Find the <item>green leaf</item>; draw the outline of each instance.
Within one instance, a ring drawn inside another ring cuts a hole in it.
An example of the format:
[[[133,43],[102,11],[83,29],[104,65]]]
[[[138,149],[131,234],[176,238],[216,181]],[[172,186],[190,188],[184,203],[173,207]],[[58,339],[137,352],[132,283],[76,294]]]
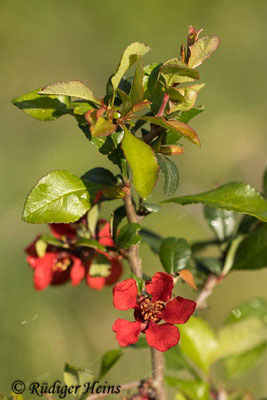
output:
[[[144,95],[143,78],[144,74],[143,68],[143,64],[141,60],[138,60],[137,64],[134,78],[131,90],[129,96],[133,105],[140,103],[143,99]]]
[[[63,82],[59,82],[54,84],[45,86],[45,87],[38,92],[39,94],[44,95],[62,95],[79,98],[91,101],[95,103],[99,103],[95,98],[93,93],[90,88],[89,88],[79,80],[71,80],[69,81]]]
[[[117,242],[120,246],[121,247],[126,249],[133,245],[134,245],[140,242],[142,238],[138,233],[141,228],[140,224],[136,223],[128,223],[122,227],[117,237]]]
[[[167,87],[167,89],[166,90],[171,100],[175,102],[179,102],[181,103],[185,101],[184,97],[180,92],[179,90],[173,87]]]
[[[243,354],[229,357],[225,360],[224,364],[226,369],[227,379],[234,379],[238,378],[256,366],[257,364],[264,355],[265,351],[267,347],[267,343],[264,343]]]
[[[90,276],[93,277],[103,277],[105,278],[109,276],[110,274],[110,270],[111,266],[110,261],[106,256],[102,254],[96,253],[94,256],[90,265]]]
[[[252,349],[257,346],[258,346],[267,340],[267,326],[259,318],[251,317],[252,318],[247,318],[233,324],[229,324],[222,327],[219,331],[219,356],[223,358],[234,355],[241,354]]]
[[[65,223],[74,222],[81,218],[90,208],[90,201],[89,194],[82,180],[78,177],[66,171],[57,170],[49,173],[38,181],[27,197],[23,212],[22,218],[25,222],[32,223]]]
[[[42,96],[38,94],[39,89],[33,91],[20,96],[12,100],[12,104],[22,110],[27,114],[39,120],[44,121],[52,121],[57,119],[63,115],[69,113],[67,106],[69,102],[69,97],[65,96]]]
[[[117,69],[115,73],[112,77],[111,80],[114,90],[118,88],[120,82],[126,72],[138,59],[146,54],[150,51],[150,48],[146,45],[144,43],[134,42],[127,47],[122,56],[119,64]]]
[[[191,251],[189,243],[184,239],[180,239],[173,237],[169,237],[164,239],[163,238],[160,250],[160,254],[159,252],[161,262],[166,272],[170,274],[174,273],[186,267],[190,259],[191,255]]]
[[[93,108],[93,107],[89,101],[81,101],[77,100],[75,101],[70,103],[67,107],[68,110],[72,110],[74,114],[79,115],[83,115],[88,111]],[[42,97],[44,97],[43,95]]]
[[[92,137],[103,137],[108,136],[115,132],[117,127],[110,120],[103,118],[105,117],[100,116],[94,125],[91,125],[90,130]]]
[[[91,248],[102,251],[106,251],[105,247],[102,245],[97,241],[93,239],[89,239],[83,238],[81,239],[80,239],[75,243],[75,247],[86,247]],[[91,269],[90,272],[91,274]]]
[[[190,55],[188,64],[190,68],[195,68],[202,64],[205,60],[211,56],[214,51],[218,48],[220,44],[220,40],[218,36],[204,36],[196,41],[193,45],[190,46]]]
[[[204,215],[207,222],[211,229],[215,234],[220,241],[224,241],[224,240],[232,235],[235,228],[236,218],[236,214],[231,211],[219,209],[205,205],[204,210]]]
[[[243,270],[248,269],[252,270],[267,267],[267,223],[262,223],[251,233],[244,239],[240,243],[235,254],[232,270]]]
[[[167,368],[167,369],[177,371],[181,370],[185,370],[189,371],[192,375],[193,377],[198,378],[197,374],[189,362],[182,353],[179,345],[178,345],[171,348],[166,352],[164,352],[165,363]]]
[[[162,237],[156,233],[144,228],[142,228],[139,233],[142,237],[143,242],[147,244],[155,254],[159,254],[160,249],[162,241]]]
[[[96,204],[88,211],[87,216],[87,223],[88,229],[92,238],[93,236],[94,238],[95,234],[96,228],[99,215],[99,206],[100,205]]]
[[[97,167],[90,170],[86,172],[83,176],[84,179],[106,186],[112,186],[116,184],[116,179],[112,172],[107,169],[101,167]]]
[[[219,275],[221,272],[223,268],[223,265],[220,259],[215,257],[202,257],[200,258],[198,257],[194,259],[197,264],[197,266],[199,270],[203,270],[208,273],[213,273],[211,274]]]
[[[178,111],[187,111],[191,109],[194,105],[196,101],[198,93],[199,90],[204,87],[204,84],[198,84],[200,85],[195,85],[177,89],[183,97],[183,101],[180,103],[172,106],[171,108],[171,112]]]
[[[99,376],[98,378],[99,380],[105,376],[109,371],[116,363],[121,357],[123,354],[122,350],[120,349],[113,349],[115,350],[111,350],[105,353],[101,361],[101,366]]]
[[[238,306],[233,309],[231,313],[227,318],[225,322],[226,324],[235,323],[247,318],[254,317],[260,318],[267,323],[267,302],[265,299],[261,298],[253,298],[249,300],[242,303]]]
[[[131,278],[135,280],[138,290],[138,293],[140,296],[143,291],[145,286],[144,280],[142,278],[138,277],[135,275],[131,273],[130,276]]]
[[[183,325],[179,325],[179,329],[181,334],[181,349],[184,354],[188,357],[195,362],[195,364],[201,368],[204,372],[208,372],[210,366],[216,358],[218,349],[218,342],[214,332],[208,323],[201,318],[191,317],[187,323]]]
[[[124,116],[130,109],[132,105],[132,102],[129,96],[123,91],[119,89],[117,89],[117,91],[122,101],[121,110],[121,115]]]
[[[47,247],[47,243],[41,238],[37,240],[35,244],[36,252],[38,256],[38,257],[42,258],[45,255]]]
[[[111,229],[112,237],[116,240],[117,233],[120,222],[126,217],[126,213],[125,206],[119,206],[114,212],[111,217]]]
[[[68,244],[67,244],[56,238],[53,235],[49,234],[45,234],[43,235],[42,235],[40,239],[41,239],[47,243],[47,244],[58,247],[68,247]]]
[[[178,186],[179,182],[179,173],[177,168],[175,164],[170,160],[166,157],[162,155],[157,155],[157,159],[161,170],[164,176],[165,183],[164,184],[164,194],[168,196],[173,195],[175,192]]]
[[[180,121],[186,123],[187,123],[196,116],[204,111],[204,107],[203,106],[199,106],[199,107],[192,108],[189,110],[182,113],[180,117]]]
[[[125,156],[131,168],[133,176],[133,183],[137,191],[142,198],[147,198],[151,193],[156,183],[158,175],[158,170],[159,168],[156,157],[152,149],[149,145],[137,138],[124,126],[124,137],[122,141],[122,148]]]
[[[250,185],[239,182],[232,182],[219,187],[210,191],[198,194],[173,198],[163,201],[165,203],[172,202],[183,205],[199,203],[205,204],[210,206],[224,209],[246,214],[252,215],[263,221],[267,222],[267,201],[253,188]]]
[[[163,128],[172,130],[176,132],[189,140],[195,144],[200,145],[200,141],[195,131],[190,127],[186,124],[180,121],[176,120],[167,120],[163,117],[143,116],[139,116],[135,118],[137,118],[163,127]]]
[[[84,386],[87,382],[91,382],[94,381],[94,376],[92,372],[90,370],[77,367],[75,367],[67,363],[65,363],[64,372],[63,377],[64,375],[64,381],[65,383],[68,387],[80,385],[80,387],[77,394],[79,398],[81,396],[84,390]],[[73,395],[77,395],[74,392]]]
[[[207,383],[199,380],[183,380],[168,376],[164,379],[166,379],[167,384],[178,389],[184,395],[189,399],[192,400],[209,400],[209,387]]]
[[[173,84],[180,83],[191,82],[195,80],[199,79],[199,74],[196,70],[189,68],[184,64],[180,62],[176,61],[174,63],[170,63],[168,62],[162,65],[161,64],[160,71],[161,75],[165,78],[166,86],[173,86]]]

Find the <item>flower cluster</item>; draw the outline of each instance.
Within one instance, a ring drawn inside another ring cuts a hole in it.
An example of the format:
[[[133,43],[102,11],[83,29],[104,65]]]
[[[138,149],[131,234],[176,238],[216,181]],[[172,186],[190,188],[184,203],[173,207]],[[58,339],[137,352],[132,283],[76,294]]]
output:
[[[37,237],[33,243],[25,249],[27,256],[27,261],[34,271],[34,285],[36,290],[42,290],[51,285],[60,285],[70,280],[73,286],[78,285],[85,277],[88,286],[99,291],[106,285],[112,285],[118,280],[122,272],[122,268],[121,257],[112,250],[115,249],[115,244],[110,234],[109,223],[103,220],[99,220],[97,224],[95,238],[100,245],[104,246],[105,251],[97,248],[91,248],[80,246],[75,246],[79,238],[78,233],[78,225],[68,224],[49,224],[52,235],[52,239],[46,247],[44,254],[38,254],[37,248],[37,244],[41,237]],[[102,264],[105,268],[105,273],[96,267]]]
[[[112,328],[116,334],[116,338],[121,347],[127,346],[135,343],[138,341],[140,333],[145,333],[148,345],[155,348],[160,351],[164,352],[178,343],[180,338],[180,334],[178,328],[173,324],[182,324],[186,323],[195,310],[196,304],[194,301],[177,296],[171,300],[174,285],[172,276],[166,273],[158,272],[153,276],[151,280],[146,282],[145,292],[138,296],[138,289],[135,279],[127,279],[121,282],[117,283],[113,290],[113,303],[115,308],[122,310],[134,309],[134,315],[135,321],[132,322],[124,319],[117,319]],[[159,324],[162,320],[166,323]]]

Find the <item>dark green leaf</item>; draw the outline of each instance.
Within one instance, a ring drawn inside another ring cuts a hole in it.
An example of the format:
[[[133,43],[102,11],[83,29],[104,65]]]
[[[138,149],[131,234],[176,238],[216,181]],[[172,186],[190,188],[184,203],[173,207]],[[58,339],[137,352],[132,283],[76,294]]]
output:
[[[126,213],[125,206],[119,206],[114,212],[112,216],[112,230],[111,228],[112,236],[115,240],[116,239],[118,228],[121,221],[126,217]]]
[[[189,243],[184,239],[180,239],[173,237],[170,237],[163,239],[160,249],[160,259],[163,266],[166,272],[170,274],[174,273],[186,267],[190,259],[191,255],[191,251]]]
[[[122,227],[117,237],[117,241],[121,248],[127,248],[140,242],[142,238],[138,233],[141,228],[140,224],[134,223],[128,223]]]
[[[56,238],[52,235],[48,234],[45,234],[41,236],[41,239],[45,241],[47,244],[52,245],[58,247],[66,247],[66,244],[64,243],[60,240]],[[68,245],[67,246],[68,248]]]
[[[225,360],[224,364],[226,369],[227,379],[234,379],[238,378],[256,366],[257,364],[264,355],[265,351],[267,347],[267,343],[263,343],[249,351],[242,354],[229,357]]]
[[[224,241],[227,238],[231,236],[234,230],[236,221],[236,214],[231,211],[219,209],[205,205],[204,208],[204,215],[207,222],[210,227],[220,241]]]
[[[175,164],[170,160],[166,157],[158,154],[157,157],[160,168],[164,176],[165,183],[164,184],[164,194],[168,196],[173,195],[175,192],[178,186],[179,182],[179,173],[177,168]]]
[[[162,136],[162,144],[168,145],[175,144],[180,140],[182,136],[178,133],[175,131],[170,130],[166,130]]]
[[[166,119],[162,117],[146,116],[139,116],[138,118],[163,127],[163,128],[168,129],[175,131],[179,134],[193,142],[195,144],[200,145],[200,141],[195,131],[190,127],[184,123],[180,121],[176,120],[166,120]]]
[[[183,325],[179,325],[179,329],[181,334],[181,349],[184,354],[188,357],[195,362],[196,365],[206,372],[208,372],[210,366],[216,358],[218,350],[218,342],[214,332],[208,323],[201,318],[191,317],[187,323]]]
[[[164,379],[166,379],[167,384],[178,389],[184,395],[189,399],[192,400],[209,400],[209,387],[207,383],[199,380],[192,381],[188,380],[183,380],[168,376]]]
[[[75,244],[76,247],[87,247],[92,248],[98,250],[104,251],[106,250],[104,246],[102,245],[97,241],[93,239],[89,239],[83,238],[84,239],[79,239]]]
[[[25,203],[22,217],[25,222],[34,223],[61,223],[74,222],[81,218],[90,208],[90,201],[89,194],[82,180],[78,177],[66,171],[53,171],[41,179],[33,188],[27,198]]]
[[[180,121],[186,123],[187,123],[196,116],[204,111],[204,107],[203,106],[199,106],[199,107],[192,108],[189,110],[182,113],[180,117]]]
[[[184,97],[180,92],[179,90],[173,87],[168,87],[167,90],[167,92],[171,100],[175,102],[179,102],[181,103],[185,101]]]
[[[122,101],[121,110],[121,115],[123,116],[128,112],[132,105],[132,102],[129,96],[123,91],[119,89],[117,89],[117,91]]]
[[[248,215],[243,215],[239,225],[238,228],[238,233],[246,234],[252,232],[258,224],[259,223],[258,219],[252,216]]]
[[[83,175],[83,179],[97,183],[106,186],[112,186],[116,184],[116,179],[112,172],[107,169],[101,167],[97,167],[90,170]]]
[[[131,273],[130,276],[131,278],[135,280],[138,290],[138,294],[141,295],[142,291],[143,293],[144,285],[144,280],[142,278],[138,277]]]
[[[236,251],[233,265],[232,270],[249,269],[253,269],[251,270],[267,267],[267,223],[262,223],[240,243]]]
[[[99,376],[98,378],[99,380],[105,376],[109,371],[116,363],[121,357],[123,354],[122,350],[118,349],[114,349],[107,352],[104,355],[101,362],[101,366]]]
[[[125,50],[122,56],[119,64],[115,74],[112,76],[111,81],[114,89],[115,91],[118,87],[120,82],[126,72],[130,67],[132,65],[141,57],[148,53],[151,49],[146,45],[143,43],[135,42],[131,44],[125,49]]]
[[[158,169],[159,169],[156,157],[151,147],[147,144],[136,137],[124,126],[124,137],[122,141],[122,148],[125,156],[131,168],[133,176],[133,183],[137,191],[142,198],[147,198],[151,193],[154,187],[157,180],[158,174]]]
[[[195,260],[197,264],[198,269],[208,273],[213,273],[211,274],[219,275],[221,272],[223,268],[223,265],[220,259],[215,257],[203,257],[199,258],[195,258]]]
[[[44,95],[62,95],[80,98],[83,99],[98,103],[95,98],[92,91],[85,85],[80,81],[78,80],[74,80],[72,81],[60,82],[50,85],[45,86],[44,88],[39,91],[39,94]]]
[[[69,112],[66,106],[68,105],[69,101],[69,96],[42,96],[38,94],[39,89],[33,91],[20,96],[12,100],[12,103],[27,114],[39,120],[46,121],[52,121]]]
[[[137,63],[135,74],[130,94],[129,94],[131,101],[133,105],[140,103],[143,99],[144,95],[143,80],[144,71],[143,73],[143,64],[141,60],[140,59]]]
[[[173,198],[164,201],[164,203],[172,202],[183,205],[199,203],[205,204],[210,206],[224,209],[246,214],[252,215],[263,221],[267,222],[267,201],[253,188],[250,185],[239,182],[232,182],[210,191],[198,194]]]
[[[233,309],[231,313],[227,318],[225,322],[227,324],[238,322],[242,320],[247,318],[254,317],[260,318],[264,321],[267,322],[267,302],[265,299],[261,298],[253,298],[249,300],[242,303],[237,307]]]
[[[139,232],[142,237],[143,241],[148,245],[155,254],[159,254],[160,248],[162,241],[162,237],[159,235],[147,229],[143,228]]]
[[[218,36],[213,36],[209,35],[211,36],[205,36],[197,40],[194,44],[190,46],[190,55],[188,64],[190,68],[195,68],[202,64],[205,60],[211,56],[214,51],[218,48],[220,44],[220,40]]]

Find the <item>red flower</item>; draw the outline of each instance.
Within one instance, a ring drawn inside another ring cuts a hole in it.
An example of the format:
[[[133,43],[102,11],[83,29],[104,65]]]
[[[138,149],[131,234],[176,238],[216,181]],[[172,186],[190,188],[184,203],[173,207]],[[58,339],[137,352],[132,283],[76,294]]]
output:
[[[39,257],[36,250],[36,243],[39,237],[28,247],[25,250],[27,254],[27,260],[29,264],[34,270],[34,285],[36,290],[42,290],[50,285],[59,285],[71,280],[73,286],[78,285],[85,276],[89,287],[100,291],[106,285],[111,285],[117,281],[121,275],[122,271],[122,265],[118,255],[111,256],[109,252],[105,252],[98,250],[88,249],[85,250],[76,248],[70,245],[76,239],[76,230],[71,224],[50,224],[49,226],[54,237],[62,241],[62,248],[49,244],[43,257]],[[90,276],[90,269],[94,259],[99,252],[105,257],[110,266],[109,273],[107,277],[95,276]],[[115,246],[109,232],[109,224],[105,221],[99,221],[99,223],[104,225],[99,231],[96,238],[101,245],[111,247]],[[64,241],[70,247],[63,248]]]
[[[138,297],[138,289],[134,279],[128,279],[118,283],[113,289],[113,303],[116,309],[123,310],[134,309],[135,322],[131,322],[123,319],[117,319],[112,328],[116,335],[119,344],[124,347],[137,342],[141,332],[145,333],[147,342],[152,347],[163,352],[174,346],[179,342],[180,336],[179,329],[173,324],[181,324],[186,323],[195,310],[196,304],[194,301],[177,296],[171,300],[173,285],[173,280],[172,276],[166,273],[157,272],[150,281],[146,282],[146,289],[147,295]],[[166,323],[159,324],[162,319]]]

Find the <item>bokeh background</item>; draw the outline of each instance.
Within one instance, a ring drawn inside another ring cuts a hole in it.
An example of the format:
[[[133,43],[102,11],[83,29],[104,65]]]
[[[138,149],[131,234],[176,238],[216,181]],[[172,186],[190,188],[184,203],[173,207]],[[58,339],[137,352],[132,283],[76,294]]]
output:
[[[152,47],[153,52],[146,57],[147,63],[176,57],[181,40],[185,41],[187,26],[192,23],[197,29],[203,27],[206,34],[218,34],[221,39],[221,47],[214,56],[200,67],[202,80],[208,84],[200,94],[198,104],[205,104],[207,110],[192,122],[202,141],[202,149],[186,143],[186,153],[176,161],[182,177],[178,193],[192,193],[208,189],[218,182],[241,180],[261,189],[261,178],[266,159],[266,41],[266,0],[182,1],[176,0],[137,0],[133,2],[120,0],[103,0],[98,2],[87,0],[0,0],[1,88],[0,92],[1,128],[1,199],[0,332],[0,392],[9,393],[12,381],[19,378],[28,382],[37,380],[53,382],[56,378],[62,379],[64,361],[98,371],[101,354],[117,346],[111,327],[117,313],[111,305],[112,298],[110,290],[94,293],[84,285],[74,288],[68,286],[53,288],[40,292],[33,291],[32,272],[26,263],[23,249],[38,232],[45,232],[47,227],[24,224],[20,218],[25,197],[33,184],[50,170],[66,169],[78,175],[95,166],[114,167],[90,145],[71,117],[64,117],[55,122],[38,122],[10,104],[12,98],[47,84],[68,79],[79,79],[88,84],[99,97],[103,94],[107,78],[115,70],[122,52],[127,45],[134,41],[143,41]],[[248,298],[266,295],[266,270],[257,272],[237,272],[230,275],[217,289],[209,301],[210,309],[203,314],[216,330],[235,305]],[[150,216],[145,223],[151,230],[159,227],[162,235],[184,237],[191,241],[213,236],[203,222],[200,206],[181,207],[170,205],[163,208],[160,215]],[[108,381],[118,384],[149,375],[151,368],[146,350],[136,353],[129,349],[120,362],[107,377]],[[249,385],[259,394],[267,396],[266,363],[266,359],[242,381],[235,384]],[[144,264],[150,274],[160,268],[159,261],[143,246]],[[183,286],[178,293],[194,297],[192,292]],[[160,200],[160,188],[155,191],[154,200]],[[108,216],[108,207],[103,214]]]

